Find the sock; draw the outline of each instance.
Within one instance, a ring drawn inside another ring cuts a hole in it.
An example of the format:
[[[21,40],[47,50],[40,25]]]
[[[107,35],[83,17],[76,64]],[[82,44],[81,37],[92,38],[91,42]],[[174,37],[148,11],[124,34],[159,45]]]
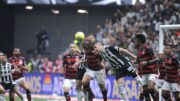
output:
[[[77,95],[78,101],[82,101],[83,94],[81,93],[84,93],[80,90],[77,90]]]
[[[105,88],[103,91],[102,89],[102,93],[104,101],[107,101],[107,90]]]
[[[64,92],[64,94],[66,101],[70,101],[70,97],[68,92]]]
[[[121,97],[126,101],[129,101],[128,98],[126,90],[123,84],[119,84],[119,89]]]
[[[88,90],[89,97],[94,98],[95,96],[90,87],[89,82],[87,86],[86,85],[87,92]]]
[[[28,101],[31,101],[31,93],[29,89],[27,89],[26,92],[27,97]]]
[[[95,96],[90,87],[88,83],[87,85],[83,85],[85,97],[85,99],[89,99],[86,101],[92,101]]]

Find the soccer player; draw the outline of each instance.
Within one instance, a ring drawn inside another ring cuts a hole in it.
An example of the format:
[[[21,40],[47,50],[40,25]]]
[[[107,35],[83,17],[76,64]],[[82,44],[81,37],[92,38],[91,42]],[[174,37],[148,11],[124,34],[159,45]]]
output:
[[[178,59],[174,54],[170,46],[168,45],[166,46],[165,47],[164,54],[165,52],[164,62],[163,66],[165,67],[166,71],[165,77],[165,81],[162,87],[162,94],[163,98],[167,101],[172,101],[170,94],[171,91],[173,93],[176,100],[176,101],[180,101],[180,84],[179,86],[180,80],[180,73],[179,75],[180,65]]]
[[[163,66],[163,62],[164,62],[164,55],[163,54],[158,54],[159,57],[159,60],[158,60],[158,70],[159,72],[158,72],[159,74],[158,74],[158,78],[156,84],[159,91],[159,94],[161,94],[162,91],[162,87],[164,83],[165,75],[166,75],[166,70],[165,70],[165,67]],[[161,95],[160,96],[161,96]]]
[[[13,73],[13,77],[15,84],[16,88],[15,86],[15,93],[23,100],[25,100],[22,95],[17,89],[16,87],[20,86],[21,87],[26,91],[26,93],[28,101],[31,101],[31,93],[29,88],[26,82],[24,75],[23,75],[25,71],[28,71],[26,67],[26,63],[25,58],[21,56],[21,52],[19,48],[14,48],[13,52],[13,56],[9,58],[10,63],[16,66],[17,66],[17,68],[22,72],[15,72]]]
[[[158,89],[162,88],[164,81],[166,73],[165,66],[163,65],[164,59],[164,55],[163,54],[159,54],[159,59],[158,63],[159,71],[159,76],[157,80],[157,85]]]
[[[76,46],[75,44],[70,44],[69,49],[69,53],[63,56],[63,62],[64,74],[65,78],[63,86],[64,94],[66,101],[71,101],[70,95],[69,94],[69,90],[70,90],[72,86],[76,84],[77,72],[78,72],[77,68],[72,68],[72,67],[75,63],[81,59],[81,56],[79,52],[77,51]]]
[[[10,101],[14,101],[14,97],[13,95],[14,91],[13,91],[15,86],[14,83],[12,76],[12,71],[16,70],[15,69],[15,67],[11,64],[7,62],[7,56],[1,52],[0,55],[0,95],[1,93],[0,97],[0,101],[5,101],[5,96],[2,94],[5,94],[6,90],[10,90],[9,95],[9,99]]]
[[[100,43],[96,43],[94,46],[94,51],[95,53],[100,55],[104,60],[108,61],[115,70],[117,72],[115,73],[116,81],[117,81],[120,93],[120,94],[125,101],[129,101],[128,99],[126,90],[124,86],[124,81],[123,77],[127,76],[131,76],[137,80],[137,82],[141,84],[141,80],[140,76],[138,76],[135,69],[130,62],[123,54],[124,53],[128,55],[129,55],[135,59],[136,59],[136,56],[125,49],[114,46],[104,46]]]
[[[80,61],[82,61],[80,65],[77,67],[76,68],[78,68],[78,75],[76,79],[77,84],[77,88],[75,89],[77,89],[77,93],[78,101],[82,101],[83,94],[83,90],[82,87],[83,89],[82,80],[84,75],[86,71],[87,65],[85,61],[86,61],[85,54],[83,53],[81,53],[82,57]],[[95,96],[90,88],[90,86],[88,83],[88,90],[89,88],[88,95],[86,92],[84,95],[85,101],[91,101]],[[76,67],[72,67],[74,68]]]
[[[87,36],[84,41],[83,45],[84,51],[85,49],[85,54],[87,66],[86,72],[83,77],[82,82],[84,89],[85,95],[87,92],[88,94],[90,90],[89,85],[90,80],[95,79],[96,79],[98,83],[102,93],[104,101],[107,101],[107,91],[105,87],[105,72],[104,67],[101,62],[102,62],[102,60],[100,56],[101,55],[95,54],[93,52],[93,48],[95,41],[95,40],[94,36],[90,35],[91,36]]]
[[[149,47],[146,43],[146,38],[143,34],[139,34],[135,36],[135,46],[138,50],[137,58],[138,66],[139,64],[138,68],[141,68],[142,77],[143,93],[144,93],[143,95],[145,96],[145,100],[147,101],[151,100],[149,95],[150,93],[154,101],[158,101],[159,100],[158,97],[159,97],[158,95],[158,91],[156,89],[155,84],[156,86],[156,81],[158,76],[157,73],[158,75],[157,60],[158,60],[155,56],[154,52],[151,47]]]

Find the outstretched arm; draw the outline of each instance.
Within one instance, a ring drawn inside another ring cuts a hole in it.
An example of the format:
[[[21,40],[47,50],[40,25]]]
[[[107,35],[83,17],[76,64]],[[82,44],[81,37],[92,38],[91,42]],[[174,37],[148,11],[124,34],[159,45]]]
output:
[[[119,48],[119,52],[122,52],[127,54],[133,58],[134,59],[138,58],[132,53],[127,50],[128,49]]]

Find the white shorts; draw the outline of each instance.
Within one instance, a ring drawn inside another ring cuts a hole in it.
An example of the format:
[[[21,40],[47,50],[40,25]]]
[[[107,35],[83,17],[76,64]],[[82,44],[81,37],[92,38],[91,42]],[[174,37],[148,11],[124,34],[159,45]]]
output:
[[[74,85],[76,85],[76,80],[74,79],[65,79],[64,81],[63,88],[68,88],[69,89]]]
[[[162,79],[157,79],[157,80],[156,84],[158,88],[162,88],[163,85],[165,81]]]
[[[15,86],[19,86],[22,81],[25,81],[25,77],[22,77],[14,81]]]
[[[165,81],[162,87],[163,90],[171,91],[175,92],[173,91],[180,91],[180,85],[176,83],[170,83],[166,81]]]
[[[158,76],[159,75],[153,74],[144,74],[146,75],[142,75],[142,85],[145,86],[143,85],[148,85],[148,81],[150,81],[150,80],[155,82],[155,84]]]
[[[105,84],[105,78],[106,80],[105,71],[106,70],[102,69],[98,71],[94,71],[87,68],[85,74],[86,75],[88,75],[95,79],[96,79],[99,84]]]

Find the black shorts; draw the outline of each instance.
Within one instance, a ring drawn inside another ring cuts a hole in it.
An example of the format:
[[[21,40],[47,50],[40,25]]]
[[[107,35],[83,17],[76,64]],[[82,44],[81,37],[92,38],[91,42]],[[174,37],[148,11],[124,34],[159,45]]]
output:
[[[78,75],[76,79],[77,80],[82,80],[84,75],[86,71],[86,69],[84,68],[82,69],[78,69]]]
[[[116,69],[116,75],[115,73],[116,80],[117,80],[126,76],[130,76],[134,78],[137,76],[136,72],[134,71],[129,71],[125,69]]]
[[[7,90],[13,91],[15,86],[14,84],[10,83],[0,83],[6,91]]]

